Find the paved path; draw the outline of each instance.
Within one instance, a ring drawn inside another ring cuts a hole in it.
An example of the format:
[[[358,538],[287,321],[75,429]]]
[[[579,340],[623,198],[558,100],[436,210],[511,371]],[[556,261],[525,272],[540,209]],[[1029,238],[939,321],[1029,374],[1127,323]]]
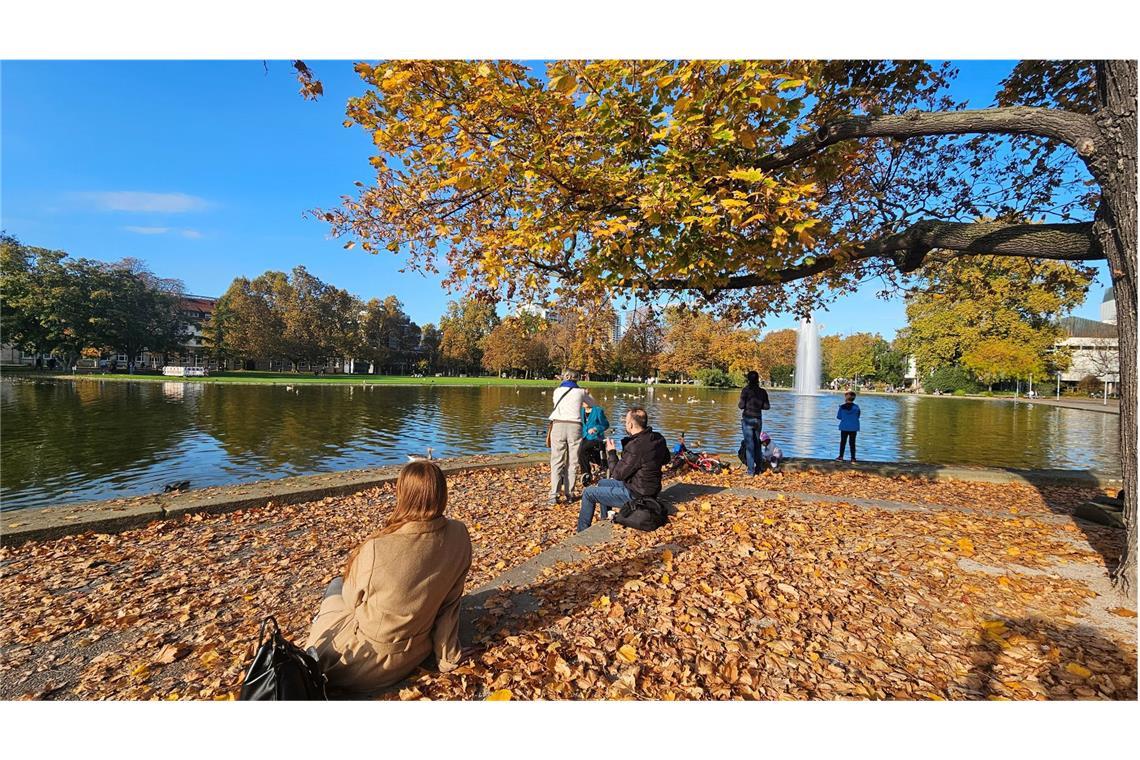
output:
[[[1030,400],[1024,398],[1020,400],[1037,405],[1050,406],[1119,415],[1119,399],[1109,399],[1106,404],[1100,399],[1086,399],[1062,398],[1058,400],[1054,398],[1042,398]]]

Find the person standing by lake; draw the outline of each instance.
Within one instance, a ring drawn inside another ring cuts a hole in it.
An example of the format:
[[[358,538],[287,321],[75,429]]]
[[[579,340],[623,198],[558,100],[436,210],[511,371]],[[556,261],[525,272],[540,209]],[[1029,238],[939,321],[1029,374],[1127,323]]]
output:
[[[856,437],[860,427],[860,409],[854,402],[857,394],[852,390],[848,390],[844,395],[844,403],[840,405],[836,416],[839,421],[840,439],[840,451],[836,461],[842,461],[847,441],[850,440],[851,458],[852,463],[857,462],[856,451]]]
[[[756,475],[758,471],[759,449],[758,441],[762,428],[762,412],[771,408],[767,392],[759,385],[759,374],[755,371],[749,371],[746,376],[747,382],[741,392],[738,407],[742,412],[741,426],[745,452],[745,461],[749,475]]]
[[[564,491],[567,501],[572,501],[572,490],[577,477],[579,450],[582,440],[583,427],[581,414],[584,404],[592,407],[597,405],[595,399],[584,389],[577,385],[577,372],[568,370],[563,373],[563,381],[553,392],[553,410],[548,418],[548,439],[551,451],[551,472],[549,501],[553,504],[558,502],[560,491]]]
[[[581,414],[582,422],[582,440],[579,451],[578,463],[582,476],[582,487],[588,486],[592,478],[592,465],[596,464],[601,468],[601,472],[604,477],[606,467],[604,449],[605,434],[609,424],[603,407],[583,402]]]

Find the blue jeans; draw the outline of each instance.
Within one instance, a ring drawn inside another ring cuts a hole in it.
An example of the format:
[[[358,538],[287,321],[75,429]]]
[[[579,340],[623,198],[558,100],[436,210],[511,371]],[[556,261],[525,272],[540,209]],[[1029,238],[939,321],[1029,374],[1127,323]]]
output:
[[[600,506],[600,519],[608,519],[609,508],[619,508],[633,499],[633,495],[622,481],[611,479],[602,479],[595,485],[585,488],[582,493],[582,503],[577,528],[580,533],[591,526],[596,506]]]
[[[742,417],[741,425],[743,440],[745,445],[746,461],[747,470],[749,475],[754,475],[758,472],[759,449],[759,437],[761,430],[762,422],[760,418]]]

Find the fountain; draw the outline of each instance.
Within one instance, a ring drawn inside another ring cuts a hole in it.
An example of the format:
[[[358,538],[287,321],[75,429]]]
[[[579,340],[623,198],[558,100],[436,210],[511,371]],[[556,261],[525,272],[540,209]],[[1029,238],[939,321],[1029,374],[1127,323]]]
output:
[[[801,320],[798,330],[794,391],[795,395],[819,395],[821,381],[820,347],[819,324],[809,317]]]

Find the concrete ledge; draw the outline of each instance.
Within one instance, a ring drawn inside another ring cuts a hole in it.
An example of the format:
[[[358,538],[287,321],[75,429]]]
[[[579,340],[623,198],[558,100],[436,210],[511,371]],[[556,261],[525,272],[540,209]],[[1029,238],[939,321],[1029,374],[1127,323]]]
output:
[[[351,494],[396,481],[400,464],[377,468],[284,478],[230,486],[218,486],[176,494],[151,495],[38,509],[15,510],[4,514],[0,529],[0,545],[11,546],[30,540],[41,540],[90,531],[114,532],[142,525],[154,520],[198,513],[214,514],[275,504],[294,504]],[[954,480],[997,483],[1025,483],[1033,485],[1079,485],[1096,488],[1122,488],[1122,479],[1088,471],[1000,469],[915,463],[874,462],[844,463],[820,459],[793,459],[783,464],[784,471],[858,472],[889,477],[903,476],[933,480]],[[442,470],[449,474],[492,468],[525,468],[547,463],[549,455],[545,452],[518,454],[463,457],[438,461]],[[736,464],[736,455],[720,455],[723,461]]]
[[[0,545],[11,546],[30,540],[39,540],[90,531],[113,532],[145,524],[153,520],[198,513],[214,514],[275,504],[294,504],[351,494],[396,481],[400,468],[399,464],[379,468],[285,478],[238,485],[213,487],[176,494],[148,495],[130,498],[35,509],[17,510],[4,514],[0,535]],[[466,457],[439,461],[440,468],[447,474],[491,468],[508,469],[529,467],[550,461],[547,453]]]
[[[959,465],[944,465],[921,463],[864,461],[853,463],[822,459],[797,458],[788,460],[781,467],[785,472],[810,471],[831,473],[856,472],[890,477],[901,476],[940,481],[963,481],[997,483],[1022,483],[1034,485],[1079,485],[1097,488],[1123,487],[1121,477],[1092,471],[1078,470],[993,468]],[[730,458],[726,455],[720,455],[722,461],[738,464],[738,460],[734,452]]]
[[[53,507],[36,510],[20,510],[4,514],[0,540],[4,546],[13,545],[29,540],[39,540],[55,538],[87,531],[114,532],[143,525],[164,517],[163,510],[151,496],[148,500],[135,503],[115,505],[103,505],[99,504]]]

